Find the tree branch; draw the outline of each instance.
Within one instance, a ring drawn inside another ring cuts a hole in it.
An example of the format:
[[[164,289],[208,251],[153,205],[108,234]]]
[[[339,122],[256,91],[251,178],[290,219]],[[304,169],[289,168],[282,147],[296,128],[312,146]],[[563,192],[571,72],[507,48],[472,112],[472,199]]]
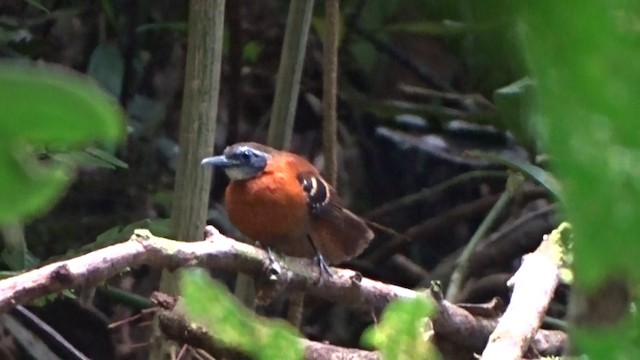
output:
[[[490,337],[489,342],[482,355],[482,359],[521,359],[523,355],[540,326],[559,280],[559,269],[561,248],[546,236],[540,246],[532,253],[525,255],[521,266],[508,283],[514,287],[510,303],[507,309]]]
[[[4,312],[18,304],[23,304],[39,297],[83,284],[97,284],[130,268],[146,264],[151,266],[171,268],[200,266],[212,269],[220,269],[242,272],[257,278],[258,294],[263,298],[269,298],[284,291],[304,291],[311,295],[358,309],[364,313],[378,315],[390,301],[399,298],[413,298],[418,295],[415,291],[369,279],[352,270],[332,268],[333,276],[318,283],[319,273],[314,260],[279,256],[276,263],[272,262],[265,251],[222,235],[209,225],[207,240],[194,242],[182,242],[156,237],[146,230],[136,230],[129,241],[110,246],[73,259],[58,262],[0,281],[0,312]],[[433,320],[434,332],[477,352],[481,352],[489,336],[497,324],[497,320],[475,316],[464,309],[447,302],[439,295],[433,297],[439,309]],[[541,354],[560,354],[567,340],[566,334],[559,331],[539,330],[532,342],[533,349]]]

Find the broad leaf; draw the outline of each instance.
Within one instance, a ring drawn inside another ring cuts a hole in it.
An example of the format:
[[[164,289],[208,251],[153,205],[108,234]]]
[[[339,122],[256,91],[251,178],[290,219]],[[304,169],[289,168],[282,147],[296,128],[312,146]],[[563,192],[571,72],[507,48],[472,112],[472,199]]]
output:
[[[302,344],[291,326],[281,321],[266,321],[258,318],[240,304],[222,285],[211,280],[206,272],[199,270],[193,270],[183,274],[181,281],[181,288],[183,293],[185,310],[190,319],[203,326],[221,343],[249,354],[254,358],[267,360],[271,359],[292,360],[301,359],[303,354]]]
[[[45,210],[60,196],[72,178],[73,170],[71,166],[58,163],[41,164],[36,158],[36,149],[44,145],[67,148],[97,141],[113,143],[120,139],[123,133],[122,114],[116,102],[94,83],[83,76],[58,66],[32,65],[9,63],[0,63],[0,106],[2,110],[0,122],[0,213],[0,223],[33,216]]]

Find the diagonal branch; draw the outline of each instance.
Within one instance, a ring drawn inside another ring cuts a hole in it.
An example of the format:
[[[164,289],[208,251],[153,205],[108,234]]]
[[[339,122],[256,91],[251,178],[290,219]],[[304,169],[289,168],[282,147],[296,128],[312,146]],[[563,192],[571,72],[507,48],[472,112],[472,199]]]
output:
[[[549,236],[545,236],[540,246],[532,253],[525,255],[521,267],[507,283],[513,286],[513,292],[509,306],[490,337],[489,342],[482,355],[482,359],[518,359],[522,357],[540,326],[547,309],[552,299],[559,280],[560,252],[559,239],[555,243]]]

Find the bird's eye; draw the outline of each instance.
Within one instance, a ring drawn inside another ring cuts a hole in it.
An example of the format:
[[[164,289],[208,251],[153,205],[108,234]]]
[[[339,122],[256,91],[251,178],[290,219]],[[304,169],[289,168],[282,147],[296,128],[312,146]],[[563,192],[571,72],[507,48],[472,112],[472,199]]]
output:
[[[246,150],[241,153],[241,158],[242,156],[243,160],[250,160],[252,154],[251,151],[247,150]]]

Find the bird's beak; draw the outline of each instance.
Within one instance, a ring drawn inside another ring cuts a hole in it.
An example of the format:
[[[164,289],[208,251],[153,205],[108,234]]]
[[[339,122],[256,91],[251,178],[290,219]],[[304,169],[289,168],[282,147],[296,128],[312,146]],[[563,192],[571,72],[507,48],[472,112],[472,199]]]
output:
[[[220,156],[208,157],[206,158],[201,161],[201,165],[206,166],[204,165],[209,165],[215,167],[228,168],[239,164],[229,159],[226,156],[222,155],[218,155]]]

